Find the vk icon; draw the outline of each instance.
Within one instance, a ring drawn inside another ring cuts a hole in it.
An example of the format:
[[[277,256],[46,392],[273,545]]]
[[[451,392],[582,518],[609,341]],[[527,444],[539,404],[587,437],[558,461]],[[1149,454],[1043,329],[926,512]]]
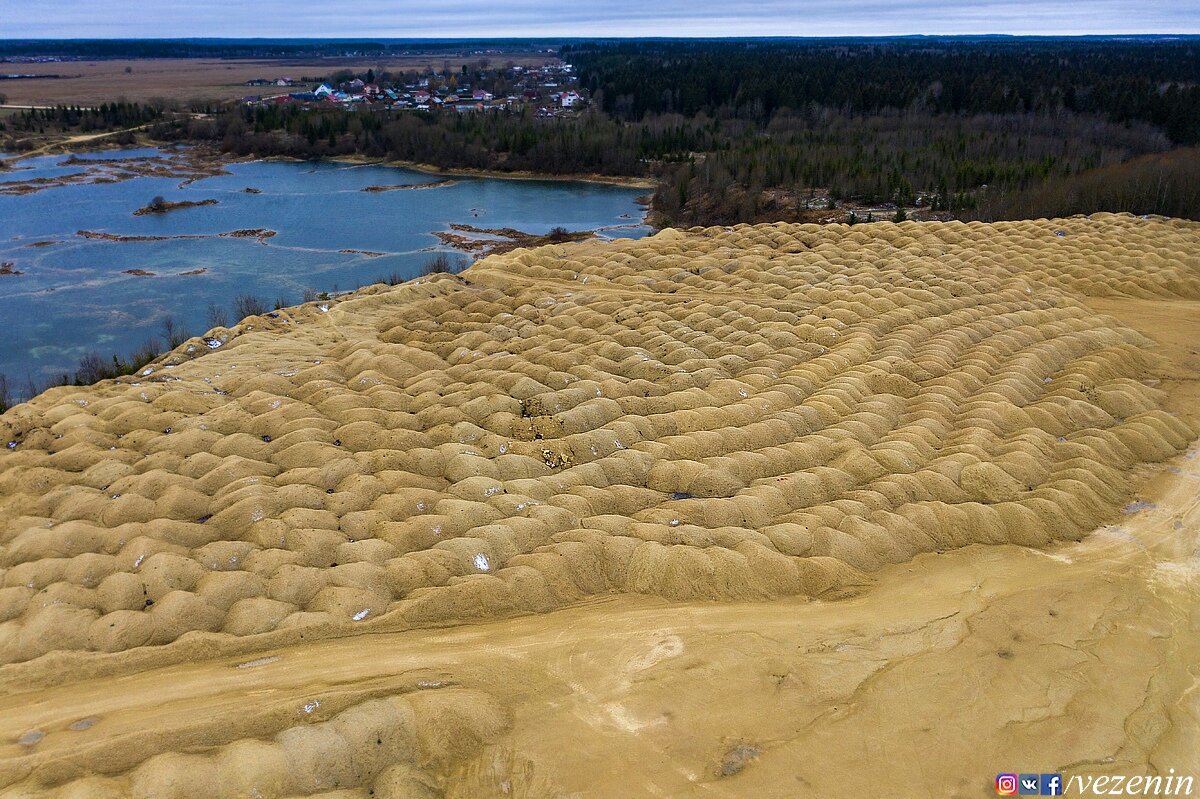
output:
[[[1035,795],[1039,795],[1040,778],[1038,774],[1020,774],[1018,780],[1018,792],[1020,796]]]
[[[1059,796],[1063,795],[1063,787],[1061,774],[1050,774],[1044,773],[1040,775],[1040,794],[1046,796]]]

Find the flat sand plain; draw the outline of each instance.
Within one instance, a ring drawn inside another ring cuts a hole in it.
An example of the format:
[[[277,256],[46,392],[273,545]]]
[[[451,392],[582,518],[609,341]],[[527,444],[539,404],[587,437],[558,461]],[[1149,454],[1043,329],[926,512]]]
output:
[[[493,255],[459,276],[440,275],[252,318],[186,343],[134,378],[48,392],[0,417],[0,630],[0,790],[4,796],[115,797],[989,796],[997,771],[1059,771],[1068,776],[1200,774],[1200,460],[1197,447],[1200,320],[1200,224],[1098,215],[1051,221],[746,227],[664,232],[643,241],[589,242]]]

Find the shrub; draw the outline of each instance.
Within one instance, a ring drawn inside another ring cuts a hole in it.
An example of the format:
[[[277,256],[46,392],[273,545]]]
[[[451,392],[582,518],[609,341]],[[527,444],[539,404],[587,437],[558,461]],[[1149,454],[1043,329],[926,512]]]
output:
[[[135,370],[157,358],[161,353],[161,349],[156,337],[149,337],[133,351],[131,358],[131,364]]]
[[[190,338],[190,334],[181,325],[175,321],[173,317],[169,315],[163,319],[161,324],[162,330],[162,337],[169,349],[174,349]]]
[[[458,271],[456,263],[451,258],[449,254],[445,252],[437,252],[427,259],[418,270],[418,275],[423,276],[439,273],[448,273],[452,274]]]
[[[213,302],[209,302],[207,313],[208,323],[210,328],[223,327],[228,327],[228,316],[226,310]]]
[[[234,315],[238,320],[242,320],[250,316],[261,315],[267,313],[267,307],[265,302],[260,298],[256,296],[248,294],[243,294],[235,298],[234,303]]]
[[[97,352],[93,351],[80,358],[75,377],[75,382],[81,385],[89,385],[110,377],[116,376],[117,372],[115,365],[107,362]]]

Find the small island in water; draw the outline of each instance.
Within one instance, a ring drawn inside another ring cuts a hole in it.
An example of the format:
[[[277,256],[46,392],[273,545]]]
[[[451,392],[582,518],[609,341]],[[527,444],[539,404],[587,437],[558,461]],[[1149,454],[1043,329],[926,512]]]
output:
[[[142,216],[168,213],[172,211],[190,208],[216,205],[219,201],[211,198],[197,201],[167,201],[163,196],[156,196],[145,206],[134,211],[134,216]]]

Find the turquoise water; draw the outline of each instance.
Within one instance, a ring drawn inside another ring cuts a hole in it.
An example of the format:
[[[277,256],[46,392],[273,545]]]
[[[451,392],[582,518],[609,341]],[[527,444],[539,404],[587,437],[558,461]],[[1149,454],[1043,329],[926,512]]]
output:
[[[573,230],[608,228],[603,236],[636,238],[647,234],[635,198],[641,190],[587,183],[458,177],[455,184],[419,190],[362,192],[366,186],[431,183],[439,177],[404,169],[331,163],[250,162],[227,165],[230,175],[206,178],[182,187],[179,178],[138,177],[119,183],[60,186],[21,196],[0,195],[0,262],[11,262],[20,275],[0,275],[0,369],[11,381],[40,380],[74,370],[80,358],[90,352],[125,355],[161,329],[162,320],[170,314],[194,335],[207,330],[209,302],[229,309],[235,296],[250,293],[273,302],[299,303],[304,289],[329,292],[352,289],[393,273],[410,278],[441,244],[432,234],[456,222],[491,228],[510,227],[541,234],[558,225]],[[63,165],[64,155],[19,161],[20,170],[0,171],[0,183],[78,173],[80,165]],[[147,216],[132,215],[158,194],[170,201],[217,199],[219,204]],[[80,230],[143,236],[199,235],[205,238],[134,242],[87,239],[75,235]],[[279,234],[266,240],[213,237],[220,232],[265,227]],[[159,150],[128,150],[79,156],[83,158],[155,157]],[[383,257],[338,252],[345,249],[381,252]],[[130,268],[154,273],[153,277],[124,274]],[[248,186],[261,190],[260,195],[242,192]],[[202,275],[180,275],[202,268]],[[32,242],[55,242],[38,248]]]

